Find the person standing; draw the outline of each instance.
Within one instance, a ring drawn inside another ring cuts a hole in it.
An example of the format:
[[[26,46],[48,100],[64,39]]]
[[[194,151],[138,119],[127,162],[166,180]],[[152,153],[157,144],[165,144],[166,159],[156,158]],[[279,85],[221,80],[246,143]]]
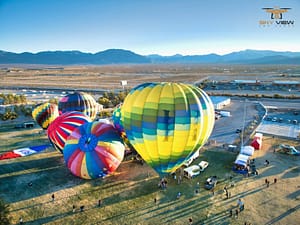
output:
[[[72,211],[74,214],[76,210],[76,206],[74,204],[72,207]]]
[[[226,195],[226,199],[229,199],[229,196],[230,194],[227,190]]]
[[[239,210],[237,208],[235,211],[235,218],[238,218]]]
[[[244,210],[244,204],[242,200],[240,199],[238,199],[238,205],[240,212]]]
[[[229,217],[232,217],[233,215],[233,210],[231,208],[229,211]]]
[[[52,201],[52,203],[55,199],[55,195],[53,194],[51,195]]]
[[[84,205],[80,206],[80,212],[83,212],[84,210]]]

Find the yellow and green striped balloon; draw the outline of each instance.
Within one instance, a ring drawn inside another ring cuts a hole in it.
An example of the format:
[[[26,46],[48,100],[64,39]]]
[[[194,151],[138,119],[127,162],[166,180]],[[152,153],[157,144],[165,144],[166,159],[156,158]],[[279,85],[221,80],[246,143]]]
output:
[[[182,165],[184,161],[190,157],[193,153],[203,146],[208,139],[212,131],[214,124],[214,107],[209,97],[203,90],[191,85],[179,83],[145,83],[133,88],[126,98],[121,108],[121,121],[130,142],[144,160],[162,176],[167,174],[173,172]]]

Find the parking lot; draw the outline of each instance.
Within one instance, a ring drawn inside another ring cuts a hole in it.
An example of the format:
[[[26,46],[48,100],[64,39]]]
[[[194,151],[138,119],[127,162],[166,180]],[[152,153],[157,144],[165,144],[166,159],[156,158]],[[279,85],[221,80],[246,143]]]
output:
[[[247,99],[245,103],[245,98],[231,98],[231,104],[222,109],[231,113],[231,117],[222,117],[216,121],[212,134],[209,140],[216,142],[216,145],[231,144],[238,140],[240,133],[236,133],[236,129],[243,129],[243,123],[244,111],[245,113],[245,127],[251,127],[250,124],[256,120],[260,123],[256,130],[256,132],[290,138],[299,138],[300,126],[299,124],[300,120],[300,101],[296,99],[295,100],[279,99],[259,99],[262,104],[267,108],[267,115],[264,120],[260,120],[264,115],[265,111],[261,111],[261,107],[257,107],[258,105],[257,99]],[[255,124],[252,129],[255,130]]]
[[[283,137],[294,138],[300,137],[299,136],[300,128],[298,124],[297,125],[293,124],[282,123],[269,121],[264,120],[257,128],[256,131],[261,133],[279,136]]]
[[[300,130],[299,121],[300,117],[299,113],[297,109],[277,108],[276,109],[270,110],[269,111],[267,115],[262,122],[257,128],[257,131],[263,133],[273,135],[290,138],[299,138],[299,134]]]
[[[229,111],[231,115],[230,117],[221,117],[220,119],[216,120],[214,128],[209,140],[217,141],[216,142],[217,145],[230,144],[234,143],[236,139],[241,135],[235,131],[238,129],[243,129],[243,126],[246,127],[253,121],[258,119],[263,116],[262,112],[259,112],[257,108],[258,103],[254,101],[250,101],[240,98],[242,99],[231,99],[230,105],[226,106],[221,110]],[[245,118],[245,125],[244,122],[244,116]]]

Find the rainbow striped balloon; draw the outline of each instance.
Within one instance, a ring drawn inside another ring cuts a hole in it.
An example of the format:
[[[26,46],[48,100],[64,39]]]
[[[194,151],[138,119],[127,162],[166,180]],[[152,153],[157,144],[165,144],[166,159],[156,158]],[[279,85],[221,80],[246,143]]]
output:
[[[177,83],[146,83],[138,86],[131,90],[124,102],[121,108],[121,123],[130,142],[144,160],[162,176],[175,171],[178,168],[196,151],[203,146],[208,139],[214,127],[214,108],[210,99],[206,93],[200,89],[192,85]]]
[[[44,129],[47,129],[50,124],[59,116],[58,107],[56,104],[50,103],[46,102],[48,103],[43,103],[39,104],[33,109],[32,114],[33,119]]]
[[[58,108],[60,114],[67,112],[73,111],[77,111],[82,112],[88,116],[93,120],[96,118],[98,110],[98,105],[95,100],[92,96],[86,93],[82,92],[74,92],[76,93],[66,95],[59,101]]]
[[[50,141],[54,147],[56,149],[60,151],[62,153],[67,139],[70,134],[78,127],[86,123],[91,121],[90,117],[87,116],[81,112],[73,111],[70,112],[67,112],[57,117],[50,125],[47,130],[47,134]]]
[[[64,152],[63,152],[66,165],[75,176],[86,179],[93,179],[106,176],[116,170],[123,159],[125,148],[117,131],[113,125],[99,122],[89,122],[75,129],[68,138],[65,145]]]

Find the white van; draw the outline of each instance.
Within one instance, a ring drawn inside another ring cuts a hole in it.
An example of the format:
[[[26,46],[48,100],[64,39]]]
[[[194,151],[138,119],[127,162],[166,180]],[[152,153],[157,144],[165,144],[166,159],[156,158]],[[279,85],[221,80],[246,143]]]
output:
[[[190,179],[194,178],[194,177],[199,175],[201,171],[200,172],[200,167],[197,165],[193,165],[189,167],[188,167],[183,170],[184,172],[184,176]]]
[[[185,167],[188,167],[193,161],[199,157],[199,150],[198,150],[194,153],[193,154],[193,155],[186,160],[183,164]]]

